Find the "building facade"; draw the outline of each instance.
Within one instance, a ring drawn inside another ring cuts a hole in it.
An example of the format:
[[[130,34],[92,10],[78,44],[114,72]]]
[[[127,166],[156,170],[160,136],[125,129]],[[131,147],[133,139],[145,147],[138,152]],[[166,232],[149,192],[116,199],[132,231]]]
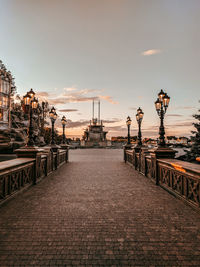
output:
[[[83,138],[85,142],[86,146],[93,146],[91,147],[98,146],[96,147],[106,146],[107,144],[106,136],[107,132],[103,130],[104,126],[103,127],[103,122],[98,122],[97,119],[93,119],[88,127],[84,132],[84,134]]]
[[[15,90],[14,78],[12,76],[10,71],[8,71],[2,62],[1,60],[0,63],[0,129],[9,129],[11,125],[10,106],[11,108],[11,97],[12,97]]]

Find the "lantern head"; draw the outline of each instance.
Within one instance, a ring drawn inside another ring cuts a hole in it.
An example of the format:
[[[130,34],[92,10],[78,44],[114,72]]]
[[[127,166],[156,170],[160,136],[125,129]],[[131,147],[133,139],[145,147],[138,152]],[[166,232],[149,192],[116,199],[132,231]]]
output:
[[[161,100],[160,102],[159,97],[155,102],[156,111],[159,112],[161,109]]]
[[[141,111],[142,113],[142,109],[140,107],[137,109],[137,113],[138,115]]]
[[[170,98],[166,93],[163,99],[163,104],[165,108],[166,110],[168,106],[170,101]]]
[[[38,100],[34,97],[32,101],[31,100],[31,105],[32,109],[36,110],[38,106]]]
[[[158,95],[159,100],[162,102],[165,95],[164,91],[161,89],[160,93]]]
[[[131,121],[132,123],[130,116],[129,117],[128,115],[127,120],[126,122],[127,126],[131,125]]]
[[[27,94],[31,97],[29,98],[33,99],[35,95],[35,93],[31,87],[31,89]]]
[[[62,124],[62,125],[66,125],[67,121],[65,116],[63,116],[61,120]]]
[[[52,120],[54,117],[55,110],[54,107],[50,110],[49,115]]]
[[[23,98],[25,106],[29,106],[30,104],[31,98],[29,94],[27,93]]]
[[[141,109],[141,112],[138,114],[141,121],[143,118],[144,114]]]

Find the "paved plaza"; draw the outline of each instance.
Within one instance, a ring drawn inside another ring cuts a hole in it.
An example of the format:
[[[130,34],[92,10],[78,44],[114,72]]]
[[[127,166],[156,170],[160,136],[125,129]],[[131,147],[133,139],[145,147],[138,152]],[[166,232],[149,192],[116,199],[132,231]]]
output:
[[[148,179],[123,162],[123,150],[96,149],[86,150],[70,150],[70,161],[55,172],[47,177],[40,183],[12,199],[0,208],[0,266],[88,266],[200,266],[200,215],[190,207],[161,188],[156,186]]]

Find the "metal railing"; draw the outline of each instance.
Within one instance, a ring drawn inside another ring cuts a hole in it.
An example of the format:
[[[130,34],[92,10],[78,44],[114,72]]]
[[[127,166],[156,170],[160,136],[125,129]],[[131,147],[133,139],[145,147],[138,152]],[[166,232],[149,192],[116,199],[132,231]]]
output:
[[[144,175],[149,178],[155,183],[176,196],[186,201],[187,203],[192,205],[192,206],[200,208],[200,165],[192,163],[185,162],[180,160],[166,158],[160,159],[156,159],[150,155],[147,149],[138,153],[135,153],[134,149],[132,150],[124,150],[124,160],[134,167],[137,170]]]
[[[40,157],[34,158],[19,158],[2,162],[0,164],[0,204],[6,200],[14,194],[38,182],[43,178],[62,165],[67,162],[68,158],[68,150],[58,150],[57,152],[43,153]]]

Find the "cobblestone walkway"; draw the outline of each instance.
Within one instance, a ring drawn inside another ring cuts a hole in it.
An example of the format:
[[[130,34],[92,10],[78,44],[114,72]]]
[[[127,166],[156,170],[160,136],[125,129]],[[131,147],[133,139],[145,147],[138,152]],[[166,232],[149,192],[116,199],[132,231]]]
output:
[[[151,183],[148,179],[134,171],[129,165],[125,165],[122,160],[123,156],[121,150],[75,150],[70,152],[70,163],[63,166],[55,173],[45,178],[42,182],[16,197],[0,208],[0,266],[88,266],[200,266],[200,215],[182,202],[160,188]]]

